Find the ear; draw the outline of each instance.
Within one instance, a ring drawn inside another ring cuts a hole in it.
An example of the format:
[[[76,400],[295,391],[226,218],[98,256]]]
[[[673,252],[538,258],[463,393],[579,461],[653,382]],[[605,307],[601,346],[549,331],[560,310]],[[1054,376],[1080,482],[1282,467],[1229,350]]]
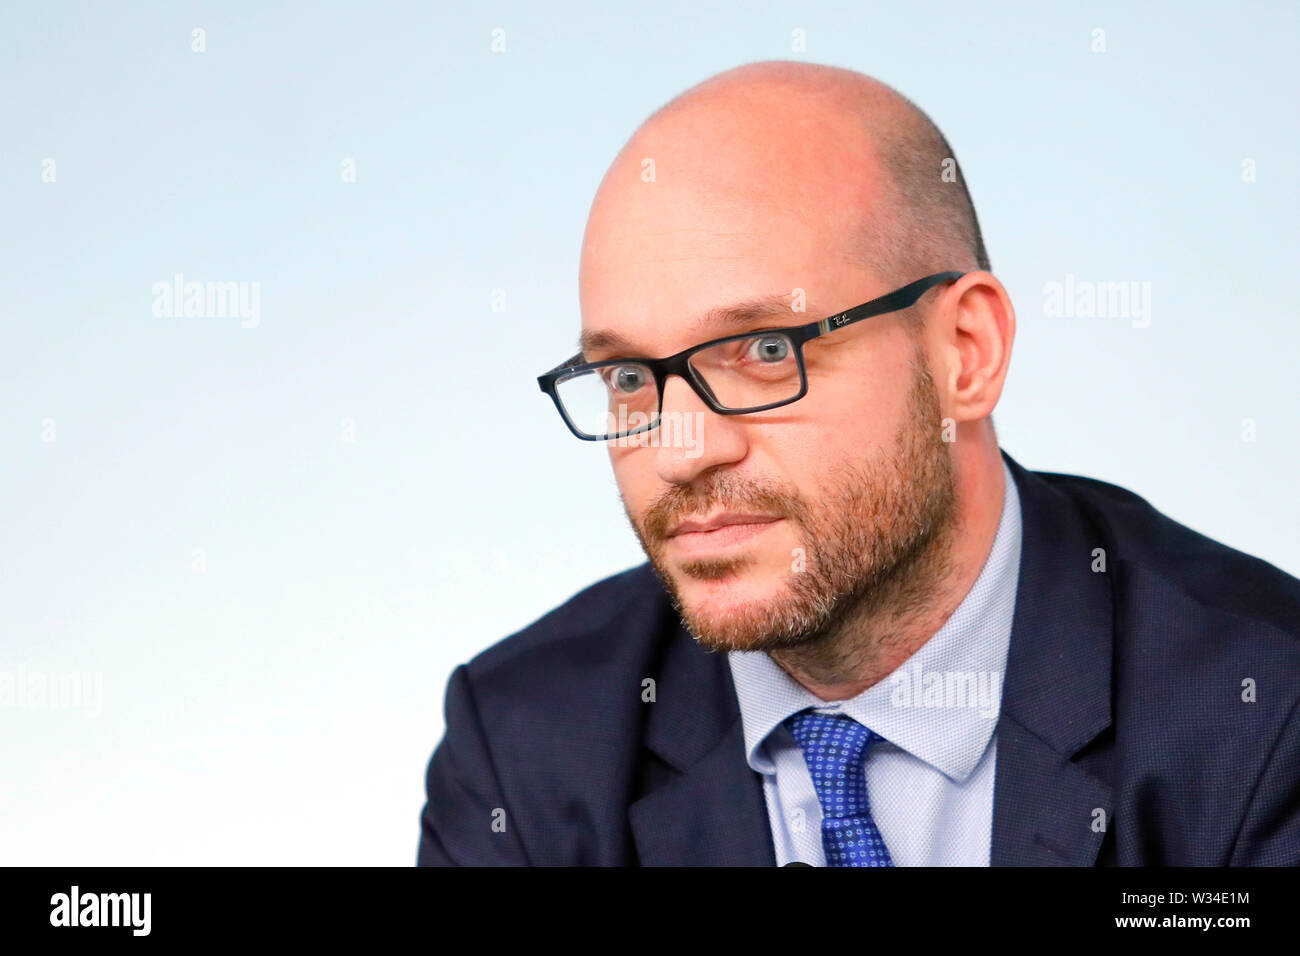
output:
[[[991,414],[999,399],[1008,370],[1015,331],[1015,314],[1009,295],[998,279],[988,272],[976,271],[965,275],[945,291],[930,325],[931,333],[940,338],[935,344],[941,359],[936,371],[936,380],[941,375],[946,387],[944,402],[945,412],[958,423],[983,419]]]

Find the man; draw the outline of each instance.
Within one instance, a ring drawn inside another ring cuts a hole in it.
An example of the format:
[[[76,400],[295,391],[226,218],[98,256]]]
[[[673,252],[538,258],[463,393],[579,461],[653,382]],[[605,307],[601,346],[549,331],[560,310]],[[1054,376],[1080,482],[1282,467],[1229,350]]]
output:
[[[1177,524],[1128,491],[1091,479],[1026,471],[999,449],[991,418],[1007,373],[1016,324],[1010,298],[989,268],[972,203],[945,139],[921,111],[888,87],[848,70],[767,62],[729,71],[687,92],[645,122],[608,170],[592,207],[581,257],[582,352],[538,380],[578,438],[607,441],[623,504],[650,562],[601,582],[453,672],[446,692],[446,733],[429,766],[418,863],[572,865],[1216,865],[1300,864],[1300,580]]]

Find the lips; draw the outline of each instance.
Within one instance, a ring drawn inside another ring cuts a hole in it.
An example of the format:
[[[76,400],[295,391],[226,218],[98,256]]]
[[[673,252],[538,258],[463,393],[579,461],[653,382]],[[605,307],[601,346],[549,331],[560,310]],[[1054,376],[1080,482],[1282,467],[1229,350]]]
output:
[[[681,560],[696,561],[717,560],[736,557],[739,553],[757,543],[760,538],[781,522],[782,518],[764,515],[727,513],[705,518],[694,518],[677,523],[667,537],[666,546],[673,555]]]
[[[720,529],[736,525],[760,525],[772,523],[780,519],[775,516],[731,513],[724,513],[708,518],[689,519],[674,525],[665,537],[672,538],[685,534],[714,532]]]

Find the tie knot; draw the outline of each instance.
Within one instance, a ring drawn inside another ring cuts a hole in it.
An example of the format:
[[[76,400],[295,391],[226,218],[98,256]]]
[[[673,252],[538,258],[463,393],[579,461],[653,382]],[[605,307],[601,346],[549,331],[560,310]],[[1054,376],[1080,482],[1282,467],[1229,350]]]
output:
[[[880,739],[878,735],[846,714],[824,714],[811,710],[804,710],[787,719],[787,725],[806,756],[813,752],[822,758],[846,764],[857,764],[863,759],[866,749],[874,739]]]
[[[880,736],[845,714],[822,714],[812,710],[805,710],[788,718],[786,723],[803,754],[825,815],[829,817],[853,816],[866,812],[867,802],[863,763],[867,749]]]

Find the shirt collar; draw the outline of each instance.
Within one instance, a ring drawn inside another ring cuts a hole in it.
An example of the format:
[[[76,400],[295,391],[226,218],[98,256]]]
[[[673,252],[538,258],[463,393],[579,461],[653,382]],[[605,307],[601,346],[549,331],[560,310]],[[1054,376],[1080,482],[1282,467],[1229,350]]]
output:
[[[886,678],[851,699],[827,703],[795,681],[764,652],[729,652],[728,658],[742,716],[747,761],[754,770],[768,775],[776,771],[766,747],[770,737],[790,716],[810,706],[824,713],[843,712],[959,783],[974,770],[992,738],[1000,710],[1002,686],[1017,589],[1021,547],[1021,513],[1015,481],[1004,460],[1004,501],[995,538],[979,577],[941,629]]]

